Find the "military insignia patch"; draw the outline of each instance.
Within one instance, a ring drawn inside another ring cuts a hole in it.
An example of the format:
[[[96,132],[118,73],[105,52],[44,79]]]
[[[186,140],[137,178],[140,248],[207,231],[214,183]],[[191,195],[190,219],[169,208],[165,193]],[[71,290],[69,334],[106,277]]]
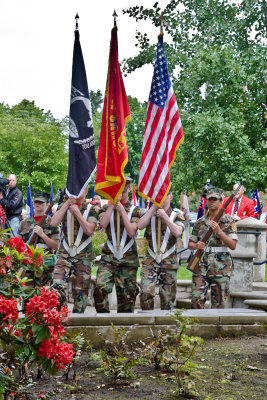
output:
[[[237,226],[235,222],[233,222],[231,226],[234,233],[238,232],[237,231]]]

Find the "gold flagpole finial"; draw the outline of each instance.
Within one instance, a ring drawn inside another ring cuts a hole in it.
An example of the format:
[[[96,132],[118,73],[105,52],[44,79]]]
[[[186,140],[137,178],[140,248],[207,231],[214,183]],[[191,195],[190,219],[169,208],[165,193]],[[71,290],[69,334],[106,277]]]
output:
[[[165,16],[164,18],[162,11],[161,14],[159,18],[158,19],[160,23],[160,34],[163,35],[163,27],[165,20]]]
[[[117,26],[116,21],[116,19],[118,16],[115,10],[115,8],[112,16],[114,17],[114,26],[116,27]]]

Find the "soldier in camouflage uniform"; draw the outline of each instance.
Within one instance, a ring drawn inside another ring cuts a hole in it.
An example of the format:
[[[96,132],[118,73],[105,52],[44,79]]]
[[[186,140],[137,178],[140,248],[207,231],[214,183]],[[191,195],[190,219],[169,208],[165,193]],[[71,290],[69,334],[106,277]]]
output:
[[[71,278],[72,286],[72,293],[74,301],[73,313],[83,313],[86,308],[91,277],[91,264],[94,257],[94,253],[91,238],[97,224],[97,207],[87,203],[85,199],[88,189],[87,188],[79,198],[69,197],[58,209],[52,219],[52,225],[57,227],[62,221],[62,228],[64,236],[63,242],[59,252],[59,257],[56,263],[53,279],[54,288],[58,290],[60,298],[61,304],[67,306],[67,299],[66,295],[68,288],[68,282]]]
[[[137,231],[137,223],[141,215],[140,209],[131,205],[128,199],[131,179],[127,178],[124,190],[116,205],[111,204],[102,208],[99,213],[100,226],[106,229],[107,241],[102,249],[101,262],[97,272],[96,285],[94,292],[95,308],[98,313],[108,313],[109,309],[108,294],[112,292],[113,286],[115,284],[117,296],[117,310],[119,313],[124,312],[133,312],[138,291],[136,280],[137,271],[139,264],[137,249],[134,237]],[[118,252],[116,239],[117,225],[117,213],[120,212],[120,248]]]
[[[183,215],[172,210],[170,203],[173,197],[170,191],[163,203],[161,209],[154,204],[141,219],[138,224],[138,229],[142,229],[146,226],[145,236],[148,246],[147,252],[143,262],[141,273],[141,288],[140,303],[142,310],[153,310],[154,306],[155,289],[157,282],[159,286],[160,304],[162,310],[169,310],[173,308],[176,297],[177,283],[177,275],[178,265],[176,251],[176,246],[177,238],[181,236],[184,228],[183,222],[185,219]],[[159,252],[157,248],[158,222],[159,217],[161,220],[161,246]]]
[[[198,270],[192,275],[192,297],[191,308],[204,308],[208,288],[211,287],[211,304],[212,308],[224,308],[226,299],[229,292],[229,286],[230,280],[233,270],[233,264],[229,249],[234,250],[236,246],[237,238],[237,231],[236,224],[230,215],[224,214],[221,218],[218,223],[213,220],[219,210],[222,200],[221,192],[217,189],[212,189],[206,194],[208,213],[197,221],[194,226],[189,241],[188,247],[192,250],[196,250],[200,249],[204,251],[199,263]],[[201,242],[201,238],[211,226],[213,232],[209,239],[207,244]]]
[[[42,227],[37,225],[44,214],[48,206],[49,194],[41,191],[35,193],[33,201],[34,207],[34,216],[22,220],[19,227],[19,235],[26,243],[31,237],[32,233],[36,233],[37,237],[33,247],[43,247],[49,254],[48,256],[44,257],[43,262],[47,268],[43,270],[43,273],[33,275],[31,269],[26,271],[26,276],[32,280],[29,284],[29,286],[40,286],[50,285],[52,282],[52,276],[55,264],[55,251],[57,251],[59,244],[60,235],[58,227],[51,227],[51,217],[48,215]]]

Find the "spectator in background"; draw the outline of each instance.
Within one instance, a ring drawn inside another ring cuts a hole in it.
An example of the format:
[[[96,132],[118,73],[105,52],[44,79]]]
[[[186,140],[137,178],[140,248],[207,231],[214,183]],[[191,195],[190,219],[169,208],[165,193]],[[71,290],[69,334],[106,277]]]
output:
[[[9,182],[8,187],[4,194],[1,191],[0,198],[0,202],[1,206],[5,209],[7,219],[6,226],[7,228],[11,228],[11,234],[13,237],[18,236],[18,229],[22,218],[21,215],[22,211],[23,199],[22,192],[16,187],[17,179],[16,175],[10,174],[8,177]]]
[[[250,199],[245,196],[244,197],[245,188],[246,187],[242,186],[237,193],[234,198],[226,208],[225,213],[231,215],[234,220],[237,221],[250,217],[254,217],[254,202]],[[238,184],[233,185],[233,190],[237,190]],[[227,201],[228,197],[224,198],[224,203]]]
[[[90,204],[99,206],[100,208],[101,206],[101,197],[98,195],[94,195],[92,200],[91,200]]]

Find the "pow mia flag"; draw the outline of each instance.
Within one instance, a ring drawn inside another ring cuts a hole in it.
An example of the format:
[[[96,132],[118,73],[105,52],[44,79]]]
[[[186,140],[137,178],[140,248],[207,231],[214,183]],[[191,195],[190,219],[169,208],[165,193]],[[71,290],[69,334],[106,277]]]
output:
[[[84,62],[79,37],[78,23],[76,22],[75,38],[73,55],[72,78],[70,106],[69,123],[69,155],[68,174],[66,192],[68,196],[73,196],[77,198],[81,195],[95,173],[96,169],[96,165],[95,146],[93,128],[92,114]],[[80,17],[76,16],[76,21]]]

